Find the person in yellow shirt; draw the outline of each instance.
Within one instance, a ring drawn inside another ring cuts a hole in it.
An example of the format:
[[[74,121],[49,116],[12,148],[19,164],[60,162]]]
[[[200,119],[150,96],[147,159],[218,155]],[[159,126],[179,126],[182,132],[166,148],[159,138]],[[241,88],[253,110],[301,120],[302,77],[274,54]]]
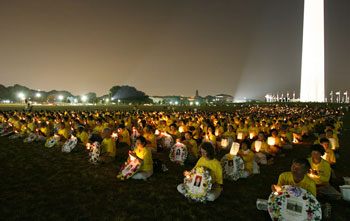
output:
[[[118,134],[119,138],[119,142],[123,144],[128,144],[126,145],[131,146],[131,143],[129,131],[127,130],[124,124],[120,124],[119,127],[119,132]]]
[[[328,147],[331,145],[330,144],[329,140],[326,138],[322,138],[321,140],[320,138],[320,143],[323,147],[325,150],[325,154],[321,157],[325,160],[331,164],[331,165],[336,163],[336,160],[335,155],[332,149]]]
[[[326,131],[326,138],[329,139],[330,143],[330,145],[331,149],[337,151],[337,150],[339,147],[339,143],[338,136],[335,134],[334,134],[333,130],[330,129]]]
[[[69,129],[66,126],[64,122],[60,122],[59,124],[59,128],[57,133],[60,137],[61,135],[61,141],[62,139],[63,137],[63,140],[68,140],[69,133]]]
[[[88,135],[86,131],[83,126],[78,126],[77,129],[77,133],[76,135],[77,137],[84,146],[86,146],[86,145],[88,142]]]
[[[280,138],[276,129],[272,129],[270,132],[271,136],[268,139],[269,151],[272,154],[280,154],[281,152],[282,143]],[[269,142],[273,141],[271,142],[273,143],[269,143]]]
[[[39,124],[39,128],[38,131],[39,135],[43,136],[47,138],[49,138],[51,135],[51,131],[49,129],[48,124],[47,126],[46,122],[42,122]]]
[[[112,129],[108,128],[104,128],[102,132],[102,136],[103,140],[101,144],[101,156],[100,154],[99,160],[100,162],[109,163],[113,161],[114,161],[116,154],[116,144],[115,140],[111,137],[112,133]]]
[[[216,159],[214,157],[214,148],[212,144],[208,142],[203,142],[200,147],[201,153],[201,157],[198,161],[194,168],[199,167],[201,166],[209,169],[213,184],[211,190],[208,194],[207,199],[209,201],[213,201],[217,199],[220,195],[223,189],[222,187],[223,183],[222,168],[220,162]],[[186,193],[185,192],[184,185],[180,183],[177,187],[177,190],[182,194]],[[184,177],[188,176],[191,172],[189,171],[184,171]]]
[[[245,172],[244,173],[241,177],[243,178],[247,178],[249,176],[253,173],[253,163],[255,155],[254,154],[250,149],[249,141],[245,140],[241,143],[241,148],[237,154],[239,156],[243,159],[244,164],[245,168]]]
[[[245,140],[249,133],[248,128],[245,126],[244,121],[240,121],[239,126],[236,131],[237,136],[237,140],[243,141],[244,140]]]
[[[139,136],[136,140],[136,147],[134,151],[129,151],[129,155],[130,155],[136,158],[140,161],[141,165],[141,166],[138,172],[131,177],[133,179],[140,179],[147,180],[153,173],[153,166],[152,151],[148,148],[146,146],[147,141],[146,140],[143,136]]]
[[[272,192],[280,191],[281,187],[281,186],[288,185],[299,187],[304,189],[312,194],[316,197],[316,185],[314,181],[307,176],[307,174],[311,167],[309,162],[307,159],[303,158],[297,158],[299,159],[294,159],[291,167],[291,171],[289,172],[284,172],[279,176],[277,185],[273,185],[271,186]]]
[[[265,136],[264,132],[259,132],[258,135],[258,139],[252,143],[251,148],[251,149],[255,154],[255,161],[259,164],[273,164],[273,160],[272,156],[269,152],[268,144],[267,144],[265,140]],[[267,161],[268,160],[270,161]]]
[[[152,152],[157,152],[157,144],[156,137],[151,128],[152,127],[148,125],[144,128],[144,132],[143,136],[146,140],[147,142],[146,146],[150,148],[151,148]]]
[[[188,151],[188,155],[186,161],[189,163],[195,163],[198,159],[198,150],[197,143],[193,138],[192,140],[192,135],[191,131],[187,131],[185,134],[185,140],[181,141],[186,145]]]
[[[311,167],[310,171],[308,175],[316,184],[317,195],[326,198],[335,200],[339,200],[341,198],[341,194],[334,187],[330,185],[329,181],[331,176],[331,168],[329,163],[323,159],[322,158],[321,156],[323,156],[325,152],[324,148],[320,145],[317,145],[317,144],[312,146],[311,150],[312,150],[310,159],[309,157],[308,160]]]
[[[180,133],[177,129],[177,128],[176,124],[171,124],[169,130],[168,129],[167,133],[172,136],[174,140],[180,139],[181,138],[181,134]]]

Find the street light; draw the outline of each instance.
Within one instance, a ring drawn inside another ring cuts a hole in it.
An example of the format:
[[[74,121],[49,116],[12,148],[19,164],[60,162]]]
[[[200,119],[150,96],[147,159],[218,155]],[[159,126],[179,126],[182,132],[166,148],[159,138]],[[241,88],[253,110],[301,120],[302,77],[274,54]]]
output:
[[[25,97],[24,93],[20,92],[19,94],[18,92],[18,97],[22,100],[26,99],[25,98]]]
[[[58,98],[59,101],[61,101],[65,98],[64,97],[63,95],[59,95]]]
[[[85,102],[87,101],[88,97],[84,95],[81,97],[81,99],[84,103]]]

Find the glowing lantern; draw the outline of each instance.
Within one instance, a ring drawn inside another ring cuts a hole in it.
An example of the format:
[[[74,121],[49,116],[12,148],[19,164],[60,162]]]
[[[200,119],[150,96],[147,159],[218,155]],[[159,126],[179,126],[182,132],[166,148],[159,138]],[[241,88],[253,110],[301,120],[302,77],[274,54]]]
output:
[[[243,138],[243,134],[244,133],[240,132],[237,134],[237,138],[238,140],[242,140]]]
[[[89,144],[88,142],[86,145],[87,150],[90,150],[91,146],[90,142]]]
[[[273,146],[275,145],[275,138],[273,137],[268,137],[268,140],[267,141],[268,145]]]
[[[130,154],[129,155],[131,161],[132,161],[136,159],[135,157]]]
[[[217,127],[215,130],[215,136],[217,136],[218,138],[219,134],[219,129]]]
[[[260,141],[255,141],[255,148],[256,152],[259,152],[261,148],[262,144],[262,142]]]
[[[249,137],[251,138],[249,139],[253,139],[254,137],[254,133],[250,133]]]
[[[228,138],[222,138],[221,143],[221,147],[226,149],[228,147],[229,143],[229,142]]]
[[[160,134],[158,128],[155,132],[155,135],[159,135]]]
[[[184,132],[184,128],[182,127],[183,126],[179,127],[179,132],[182,133]]]
[[[113,132],[111,136],[111,137],[115,139],[118,138],[118,133],[114,132]]]
[[[335,138],[329,138],[329,140],[331,144],[333,151],[336,147],[336,143]]]
[[[240,144],[236,142],[233,142],[231,147],[230,154],[231,155],[237,155],[238,152],[240,147]]]

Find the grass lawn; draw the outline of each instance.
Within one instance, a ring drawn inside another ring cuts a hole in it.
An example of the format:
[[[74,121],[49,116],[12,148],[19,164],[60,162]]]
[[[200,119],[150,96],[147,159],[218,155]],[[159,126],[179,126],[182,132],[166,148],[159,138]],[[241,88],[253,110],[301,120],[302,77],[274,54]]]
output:
[[[265,213],[257,210],[255,205],[257,198],[268,199],[271,184],[276,183],[280,173],[290,169],[292,159],[298,157],[307,157],[310,152],[308,144],[295,145],[293,150],[285,151],[286,157],[275,159],[274,166],[261,166],[261,174],[234,182],[224,180],[224,189],[220,197],[214,202],[209,202],[205,204],[189,201],[176,190],[177,185],[183,182],[183,173],[185,169],[190,170],[193,166],[183,166],[172,163],[168,157],[168,150],[152,156],[165,162],[170,171],[163,173],[156,173],[147,182],[133,180],[121,181],[116,179],[117,172],[126,159],[128,150],[126,147],[118,148],[116,160],[113,164],[94,166],[88,163],[88,154],[84,151],[76,153],[63,153],[57,148],[49,149],[44,147],[44,143],[35,143],[25,144],[22,140],[10,140],[6,137],[0,137],[0,220],[147,220],[265,220]],[[336,164],[336,171],[337,179],[332,183],[337,187],[343,184],[343,176],[350,176],[350,148],[350,138],[349,134],[350,118],[346,115],[343,133],[340,137],[341,157]],[[332,220],[349,220],[350,214],[350,202],[342,201],[331,201],[332,211]],[[219,160],[227,152],[221,152],[216,156]]]

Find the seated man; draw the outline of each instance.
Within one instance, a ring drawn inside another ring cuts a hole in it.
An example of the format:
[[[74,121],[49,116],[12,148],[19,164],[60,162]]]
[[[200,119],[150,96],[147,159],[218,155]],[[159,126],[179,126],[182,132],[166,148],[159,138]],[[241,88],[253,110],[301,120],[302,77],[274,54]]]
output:
[[[322,145],[325,150],[325,154],[321,157],[332,165],[336,163],[336,160],[334,152],[330,147],[330,141],[326,138],[321,138],[320,140],[320,144]]]
[[[323,156],[325,152],[324,148],[320,145],[313,145],[312,148],[311,156],[308,160],[310,164],[311,168],[310,173],[307,175],[316,183],[317,193],[318,196],[322,196],[326,198],[337,200],[341,198],[341,194],[335,188],[331,186],[329,182],[331,174],[331,169],[330,165],[326,160],[322,159],[322,155]]]
[[[273,192],[278,191],[280,190],[281,186],[288,185],[290,185],[302,188],[306,190],[312,194],[316,197],[316,185],[314,181],[307,176],[307,174],[310,169],[310,164],[307,159],[303,158],[293,159],[293,163],[291,167],[291,171],[289,172],[283,172],[279,177],[277,185],[272,185],[271,188]]]
[[[101,146],[101,154],[98,161],[108,163],[114,161],[116,154],[116,145],[115,140],[111,137],[112,133],[112,129],[108,128],[104,128],[102,131],[102,135],[103,139]]]

